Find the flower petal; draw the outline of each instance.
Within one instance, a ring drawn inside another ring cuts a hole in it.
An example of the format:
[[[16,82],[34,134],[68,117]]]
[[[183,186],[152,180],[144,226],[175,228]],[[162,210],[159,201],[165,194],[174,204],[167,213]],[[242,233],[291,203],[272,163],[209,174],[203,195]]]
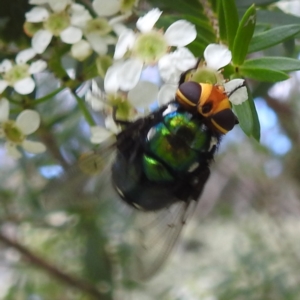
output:
[[[87,21],[91,20],[92,18],[92,17],[87,9],[82,5],[75,3],[73,3],[70,8],[70,21],[73,26],[76,26],[82,28],[86,25]]]
[[[145,108],[149,107],[157,99],[158,91],[158,86],[151,82],[147,81],[139,81],[135,87],[129,91],[128,96],[128,100],[134,107]]]
[[[174,100],[176,91],[178,87],[178,85],[172,84],[164,84],[160,89],[158,95],[158,101],[160,106],[162,106],[168,103],[173,100]]]
[[[6,148],[8,154],[12,157],[16,159],[18,159],[22,156],[20,151],[17,149],[15,144],[10,142],[6,142],[5,144],[5,148]]]
[[[138,82],[140,78],[143,66],[143,62],[142,61],[138,59],[132,58],[133,59],[128,59],[123,65],[120,70],[118,74],[118,78],[120,86],[120,89],[124,91],[128,91],[134,87]]]
[[[174,84],[178,83],[180,75],[182,72],[178,70],[177,69],[175,64],[174,63],[174,57],[173,53],[172,53],[164,55],[158,62],[158,64],[159,72],[161,77],[164,81],[166,83],[174,83]]]
[[[71,4],[72,2],[72,0],[49,0],[51,1],[47,1],[51,8],[54,12],[60,12],[66,9],[67,5]]]
[[[113,115],[108,115],[105,119],[105,127],[111,132],[115,134],[118,134],[121,130],[121,129],[115,122],[112,116]]]
[[[49,13],[47,9],[43,7],[37,6],[35,7],[33,7],[29,12],[25,13],[26,21],[32,23],[38,23],[43,22],[47,20],[49,16]]]
[[[104,88],[105,92],[109,94],[111,93],[115,93],[119,90],[119,86],[120,86],[118,78],[118,74],[123,64],[124,63],[115,63],[115,64],[108,68],[108,69],[105,75],[104,82]]]
[[[207,67],[211,68],[215,70],[218,70],[223,67],[227,65],[231,62],[232,57],[231,52],[226,46],[217,44],[211,44],[206,47],[206,48],[204,52],[204,56],[207,66]]]
[[[124,24],[118,22],[116,23],[112,23],[110,19],[109,23],[110,27],[111,25],[113,30],[116,34],[116,35],[120,36],[122,32],[128,30],[128,26],[127,28]]]
[[[162,13],[158,8],[156,8],[149,11],[149,12],[142,17],[139,18],[136,24],[136,27],[142,32],[148,32],[152,29]]]
[[[105,99],[105,95],[104,94],[98,86],[95,80],[92,80],[91,83],[91,89],[90,89],[86,92],[85,99],[91,106],[94,111],[98,111],[102,110],[105,106],[104,103]]]
[[[99,54],[102,55],[106,54],[108,50],[107,44],[106,44],[105,40],[100,34],[96,32],[92,32],[92,33],[87,34],[86,37],[92,49]]]
[[[8,85],[8,82],[4,80],[1,80],[0,78],[0,93],[1,93],[5,90]]]
[[[113,135],[113,133],[106,129],[102,127],[97,126],[93,126],[91,127],[90,128],[91,134],[91,138],[90,139],[92,144],[97,144],[101,143]]]
[[[40,116],[37,111],[27,109],[27,110],[22,111],[18,116],[16,120],[16,122],[17,126],[21,129],[22,133],[26,135],[30,134],[36,131],[38,128],[40,124]]]
[[[104,0],[94,0],[93,5],[93,7],[96,12],[98,16],[111,16],[115,14],[120,10],[121,6],[121,1],[119,0],[108,0],[110,1]]]
[[[47,68],[47,64],[46,61],[39,59],[41,60],[38,60],[32,63],[29,68],[29,73],[32,74],[38,73],[43,71]]]
[[[72,45],[71,49],[71,53],[72,57],[73,57],[79,61],[82,61],[92,54],[92,49],[89,43],[85,40],[80,40],[80,41]]]
[[[182,47],[183,48],[179,48],[173,52],[174,62],[176,66],[176,67],[179,71],[184,72],[191,68],[195,67],[197,62],[197,60],[190,50],[188,48]]]
[[[34,141],[26,140],[24,140],[22,144],[23,147],[27,152],[36,154],[45,152],[46,151],[46,147],[43,143]]]
[[[0,72],[3,73],[7,72],[8,71],[12,68],[13,65],[11,61],[7,59],[5,59],[1,62],[0,67]]]
[[[135,33],[130,29],[126,30],[124,30],[120,35],[117,43],[115,47],[114,59],[118,59],[122,58],[127,51],[133,47],[134,42],[136,38]]]
[[[242,103],[248,99],[248,96],[247,89],[244,85],[244,80],[242,79],[234,79],[224,84],[225,90],[225,92],[229,95],[229,99],[234,105],[238,105]]]
[[[60,37],[62,41],[68,44],[72,44],[76,43],[80,41],[82,37],[82,30],[78,28],[70,26],[70,27],[67,28],[60,33]]]
[[[165,37],[169,45],[172,46],[182,47],[192,42],[196,38],[197,34],[195,26],[191,23],[187,21],[183,20],[179,20],[169,26],[165,33]]]
[[[28,77],[18,81],[14,84],[14,88],[19,94],[24,95],[30,94],[34,89],[35,88],[35,84],[34,80],[30,77]]]
[[[24,64],[29,60],[33,58],[36,54],[36,52],[33,48],[29,48],[22,51],[17,54],[16,59],[15,59],[17,64]]]
[[[7,120],[9,116],[9,103],[7,99],[5,98],[1,98],[0,101],[0,123]]]
[[[53,35],[52,34],[50,31],[46,30],[38,30],[34,35],[31,42],[32,46],[32,47],[38,54],[42,54],[46,49],[50,43]]]

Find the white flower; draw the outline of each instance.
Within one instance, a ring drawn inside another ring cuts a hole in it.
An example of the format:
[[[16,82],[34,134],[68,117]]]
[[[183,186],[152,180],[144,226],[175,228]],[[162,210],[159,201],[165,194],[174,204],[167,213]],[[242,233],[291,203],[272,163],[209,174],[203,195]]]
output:
[[[163,79],[165,83],[170,84],[178,84],[180,76],[183,72],[187,70],[196,66],[197,59],[194,56],[187,48],[183,47],[179,48],[173,52],[165,55],[159,60],[158,65],[159,70],[161,78]]]
[[[3,60],[0,64],[0,73],[3,79],[0,79],[0,94],[4,91],[7,86],[13,87],[18,93],[23,95],[31,93],[35,87],[35,82],[31,76],[31,75],[42,71],[46,69],[47,65],[45,61],[41,60],[36,61],[30,64],[30,65],[25,63],[34,57],[36,53],[31,47],[18,53],[16,57],[16,64],[14,64],[8,59]]]
[[[242,103],[248,99],[248,95],[246,86],[244,84],[244,80],[242,79],[234,79],[225,83],[224,86],[226,94],[229,95],[229,99],[232,104],[237,105],[241,104]]]
[[[83,40],[80,40],[80,41],[72,45],[71,49],[71,53],[72,57],[73,57],[79,61],[83,61],[93,53],[92,49],[90,45],[87,41]]]
[[[32,39],[32,46],[35,51],[40,54],[44,52],[50,43],[53,36],[59,36],[64,43],[70,44],[74,44],[78,42],[82,39],[83,33],[82,29],[86,24],[87,21],[93,19],[84,6],[74,3],[69,0],[59,0],[38,1],[36,0],[35,3],[45,3],[49,4],[51,11],[42,6],[33,7],[30,11],[25,14],[26,21],[30,23],[43,23],[43,29],[38,30],[34,35]]]
[[[84,35],[89,43],[92,49],[99,54],[102,55],[106,54],[108,50],[108,45],[117,43],[116,42],[116,38],[109,34],[112,30],[111,26],[107,20],[103,18],[98,18],[90,20],[89,20],[86,24],[84,28]]]
[[[94,0],[93,3],[93,7],[95,11],[98,15],[99,16],[107,17],[112,16],[116,14],[121,11],[124,13],[130,12],[135,4],[136,0],[129,0],[131,1],[125,0],[98,0]]]
[[[31,134],[37,130],[40,124],[40,118],[39,114],[35,111],[29,109],[25,110],[20,113],[15,121],[9,119],[9,102],[5,97],[0,100],[0,138],[5,138],[6,140],[5,146],[9,154],[10,155],[15,158],[20,158],[21,154],[17,147],[19,146],[23,147],[25,151],[36,154],[44,152],[46,149],[45,145],[39,142],[31,141],[26,139],[27,135]]]
[[[130,29],[121,30],[120,36],[116,45],[114,57],[116,59],[122,59],[126,52],[130,51],[132,55],[128,60],[119,62],[110,67],[110,68],[105,79],[106,86],[114,87],[115,91],[119,89],[124,91],[128,91],[136,85],[140,78],[144,65],[152,65],[156,63],[161,64],[160,59],[164,60],[167,53],[168,53],[170,46],[182,47],[192,42],[196,37],[196,30],[194,25],[184,20],[180,20],[174,23],[167,29],[165,33],[161,30],[157,30],[153,28],[162,12],[158,9],[153,9],[144,16],[138,19],[136,25],[140,32],[136,33]]]
[[[108,0],[110,1],[104,0],[94,0],[93,3],[93,7],[96,12],[98,15],[99,16],[111,16],[119,12],[121,8],[121,1],[119,0]]]
[[[204,52],[204,57],[206,64],[207,67],[212,69],[215,70],[219,70],[223,67],[227,65],[231,62],[232,56],[231,52],[226,46],[218,44],[209,44],[206,48]]]
[[[65,10],[67,6],[68,5],[72,3],[72,0],[29,0],[29,4],[34,5],[39,5],[48,4],[52,10],[52,11],[57,12],[59,12]]]
[[[143,61],[148,62],[154,62],[167,53],[169,45],[170,46],[182,47],[192,42],[196,37],[197,33],[194,25],[187,21],[183,20],[179,20],[169,26],[165,33],[161,30],[157,30],[153,28],[162,13],[158,8],[150,10],[145,16],[139,18],[136,24],[136,28],[140,31],[137,33],[130,29],[124,30],[121,33],[115,50],[114,59],[121,59],[127,51],[130,50]]]

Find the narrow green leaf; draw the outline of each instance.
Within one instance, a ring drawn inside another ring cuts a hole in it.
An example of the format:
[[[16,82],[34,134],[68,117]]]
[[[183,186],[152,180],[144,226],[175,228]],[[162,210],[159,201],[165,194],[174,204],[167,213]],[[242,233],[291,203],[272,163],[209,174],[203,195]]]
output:
[[[232,50],[237,30],[238,30],[239,22],[238,14],[235,2],[235,0],[222,0],[222,6],[224,15],[225,23],[225,27],[227,39],[227,42],[230,50],[231,49]]]
[[[253,97],[252,96],[250,91],[248,91],[249,98],[248,99],[248,104],[250,108],[252,117],[252,123],[253,123],[251,136],[259,142],[260,140],[260,132],[261,128],[260,127],[260,123],[257,112]]]
[[[254,137],[259,143],[260,137],[260,125],[255,105],[252,97],[250,92],[248,91],[249,96],[248,100],[239,105],[234,105],[234,107],[233,108],[239,120],[239,124],[241,128],[247,136],[251,137],[250,136]]]
[[[249,53],[265,49],[280,43],[289,39],[293,37],[299,33],[300,31],[300,24],[293,24],[291,25],[286,25],[278,27],[276,27],[266,31],[258,33],[259,34],[254,35],[249,47]]]
[[[278,26],[278,25],[282,25],[299,24],[300,22],[300,17],[289,14],[283,12],[278,10],[276,11],[266,10],[262,9],[257,11],[257,22],[262,23]]]
[[[256,21],[256,10],[254,5],[252,5],[245,13],[239,25],[234,42],[232,50],[232,60],[235,65],[240,65],[243,63],[248,52],[248,48],[254,32]]]
[[[223,5],[223,1],[218,1],[217,4],[217,13],[218,17],[219,31],[220,39],[225,42],[227,42],[227,37],[226,24],[224,10]]]
[[[261,68],[253,67],[245,67],[244,65],[239,68],[239,72],[242,77],[244,77],[254,79],[259,81],[274,82],[282,81],[287,79],[290,77],[285,73],[283,72],[278,70]]]
[[[300,61],[296,59],[283,57],[260,57],[262,58],[250,59],[245,61],[243,65],[243,68],[257,68],[272,69],[287,72],[298,70],[300,70]]]
[[[234,111],[237,116],[239,121],[239,125],[243,131],[247,136],[251,136],[253,125],[252,117],[250,107],[248,102],[250,102],[248,100],[239,105],[233,105],[233,107]]]

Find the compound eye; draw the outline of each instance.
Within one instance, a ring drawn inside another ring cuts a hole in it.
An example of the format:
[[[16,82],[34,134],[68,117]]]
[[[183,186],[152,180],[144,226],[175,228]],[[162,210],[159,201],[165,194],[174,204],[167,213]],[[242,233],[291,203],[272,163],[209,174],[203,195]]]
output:
[[[196,82],[189,81],[181,84],[178,89],[176,93],[176,97],[179,103],[187,105],[191,107],[196,107],[200,99],[202,91],[202,88],[200,84]]]
[[[217,113],[212,117],[211,122],[215,129],[221,133],[224,134],[233,129],[237,121],[237,119],[231,109],[225,109]]]

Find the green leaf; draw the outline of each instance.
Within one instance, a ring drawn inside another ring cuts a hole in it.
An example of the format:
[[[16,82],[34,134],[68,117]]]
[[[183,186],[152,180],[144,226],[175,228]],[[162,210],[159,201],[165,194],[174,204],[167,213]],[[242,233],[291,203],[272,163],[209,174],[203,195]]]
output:
[[[234,105],[233,108],[239,120],[239,124],[241,128],[247,136],[251,136],[254,137],[259,143],[260,137],[260,125],[257,113],[253,99],[250,92],[248,91],[249,96],[248,100],[239,105]]]
[[[266,31],[258,33],[259,34],[254,35],[249,47],[249,53],[265,49],[280,43],[289,39],[293,37],[299,33],[300,31],[300,24],[293,24],[291,25],[286,25],[278,27],[276,27]]]
[[[262,58],[250,59],[245,61],[243,65],[243,68],[260,68],[277,70],[287,72],[298,70],[300,70],[300,61],[296,59],[283,57],[260,57]]]
[[[276,26],[281,25],[300,24],[300,18],[296,16],[289,14],[287,14],[281,11],[259,10],[257,12],[257,22],[274,25]]]
[[[239,74],[243,77],[254,79],[259,81],[272,82],[276,82],[285,80],[289,78],[289,76],[285,73],[281,71],[272,69],[261,68],[253,67],[249,67],[242,65],[244,66],[240,66],[239,70]]]
[[[240,65],[243,63],[248,52],[248,48],[254,32],[256,21],[256,10],[254,5],[252,5],[245,13],[239,25],[234,42],[232,50],[232,60],[235,65]]]
[[[226,24],[224,11],[223,6],[223,1],[218,1],[217,4],[217,14],[218,18],[219,30],[220,39],[225,42],[227,42],[227,37]]]
[[[234,42],[237,30],[239,25],[239,21],[238,14],[235,2],[235,0],[222,0],[222,7],[224,16],[225,26],[227,41],[229,48],[230,49],[234,48],[233,47]],[[220,9],[219,12],[220,14]]]

